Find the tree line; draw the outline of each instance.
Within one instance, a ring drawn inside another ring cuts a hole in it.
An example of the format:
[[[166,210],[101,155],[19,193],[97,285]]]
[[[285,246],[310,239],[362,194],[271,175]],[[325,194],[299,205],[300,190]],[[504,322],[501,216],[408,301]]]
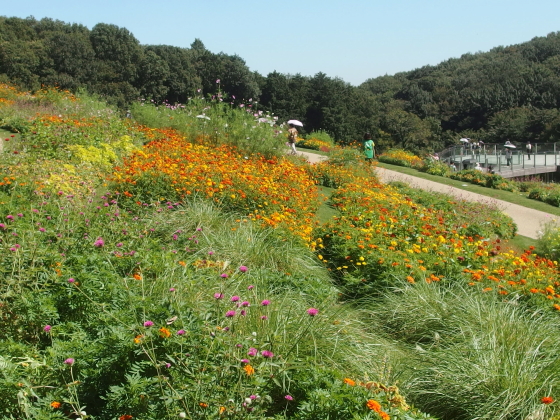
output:
[[[438,150],[456,142],[461,137],[468,137],[489,143],[512,142],[552,142],[560,140],[560,32],[551,33],[545,37],[537,37],[525,43],[453,58],[436,65],[369,79],[357,87],[322,73],[311,76],[294,75],[272,72],[265,76],[250,70],[240,56],[208,51],[198,38],[187,48],[164,45],[141,45],[131,32],[115,25],[100,23],[92,28],[51,19],[0,17],[0,82],[13,83],[24,89],[35,90],[46,85],[74,91],[85,89],[123,108],[141,98],[159,103],[185,103],[195,94],[215,95],[220,91],[237,103],[251,99],[258,109],[274,113],[281,121],[294,118],[304,121],[306,133],[323,129],[342,144],[360,140],[365,132],[371,132],[379,148],[400,147],[416,153]]]

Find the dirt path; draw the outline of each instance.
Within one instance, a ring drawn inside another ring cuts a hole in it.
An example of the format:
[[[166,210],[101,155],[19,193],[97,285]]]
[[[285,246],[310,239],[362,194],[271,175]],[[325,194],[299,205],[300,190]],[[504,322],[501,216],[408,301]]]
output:
[[[557,217],[554,215],[507,202],[456,188],[435,182],[389,170],[384,168],[377,167],[376,172],[381,182],[387,183],[393,181],[399,181],[404,182],[415,188],[448,194],[459,199],[478,202],[485,204],[496,205],[502,212],[511,217],[518,227],[518,234],[524,236],[534,239],[538,239],[543,224]],[[310,163],[316,163],[326,159],[325,156],[307,152],[298,151],[298,155],[302,155],[307,158]]]

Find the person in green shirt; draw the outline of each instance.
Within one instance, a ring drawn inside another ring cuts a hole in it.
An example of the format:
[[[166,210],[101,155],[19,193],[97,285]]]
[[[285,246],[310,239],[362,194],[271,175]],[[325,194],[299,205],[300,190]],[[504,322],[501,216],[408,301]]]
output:
[[[370,133],[365,133],[364,138],[364,154],[367,162],[371,164],[373,160],[375,157],[375,151],[374,147],[375,145],[372,139],[372,137]]]

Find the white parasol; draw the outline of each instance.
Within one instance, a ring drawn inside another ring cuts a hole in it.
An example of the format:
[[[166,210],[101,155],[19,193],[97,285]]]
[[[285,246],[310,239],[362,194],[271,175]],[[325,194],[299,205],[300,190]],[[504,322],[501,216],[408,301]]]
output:
[[[287,124],[296,126],[303,127],[303,123],[297,120],[290,120],[286,122],[288,123]]]
[[[469,143],[469,139],[467,138],[462,138],[461,137],[460,142],[466,143]]]
[[[505,142],[504,147],[511,148],[516,148],[516,146],[512,144],[511,143],[510,141],[506,141],[506,144]]]

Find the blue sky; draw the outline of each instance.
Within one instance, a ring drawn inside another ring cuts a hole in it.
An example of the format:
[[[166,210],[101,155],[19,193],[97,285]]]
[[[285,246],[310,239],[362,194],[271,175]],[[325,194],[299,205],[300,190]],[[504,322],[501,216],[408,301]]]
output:
[[[320,72],[356,85],[370,78],[439,63],[466,53],[484,52],[494,47],[521,43],[560,30],[560,0],[471,0],[467,1],[445,0],[287,0],[274,2],[247,0],[242,1],[226,0],[96,0],[92,1],[60,0],[13,0],[3,2],[0,15],[11,17],[47,17],[70,23],[80,23],[91,29],[96,23],[107,23],[126,28],[143,44],[164,44],[188,48],[195,38],[201,39],[207,49],[215,53],[237,54],[245,60],[249,68],[265,76],[275,70],[281,73],[312,76]]]

